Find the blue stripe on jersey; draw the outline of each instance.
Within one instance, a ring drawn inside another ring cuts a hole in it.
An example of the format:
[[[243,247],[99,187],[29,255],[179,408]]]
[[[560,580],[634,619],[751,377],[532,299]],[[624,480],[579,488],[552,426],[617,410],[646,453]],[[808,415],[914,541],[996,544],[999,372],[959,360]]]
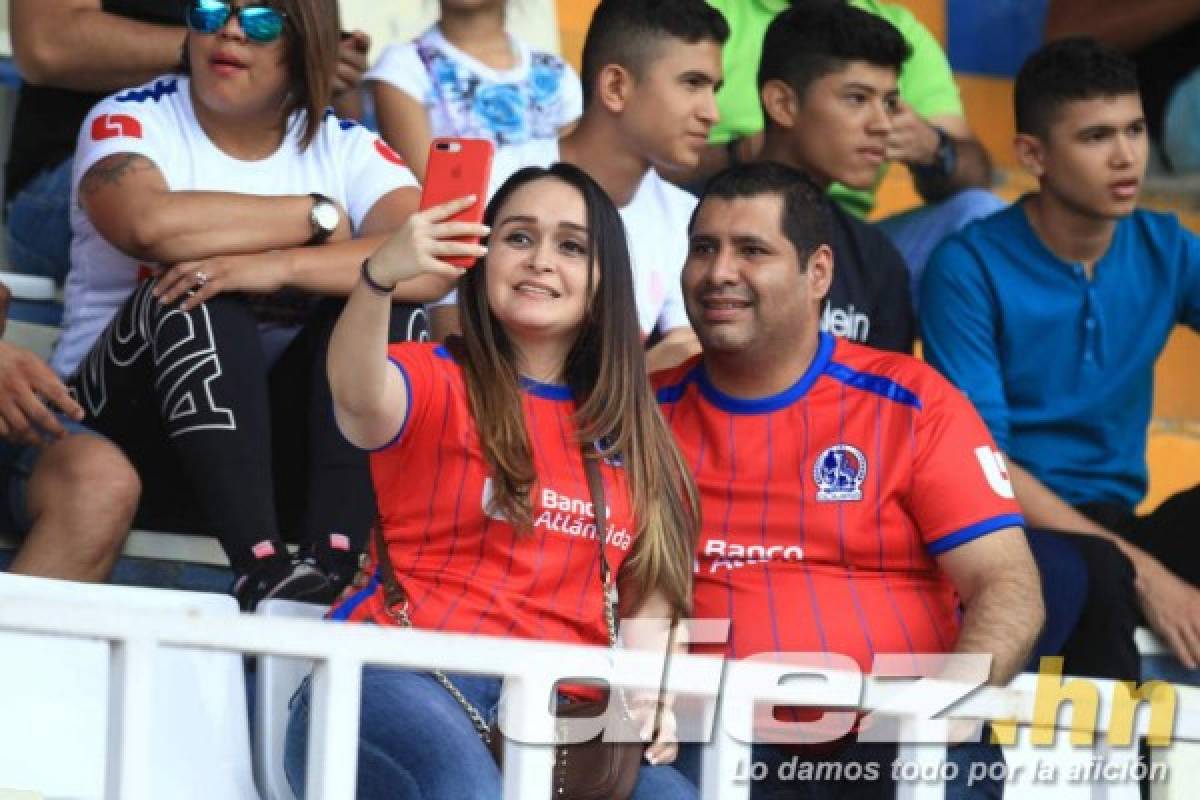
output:
[[[881,399],[877,397],[876,408],[874,456],[876,463],[876,467],[874,471],[875,485],[874,499],[876,531],[878,543],[878,569],[882,572],[885,567],[885,540],[882,525],[882,508],[883,502],[882,479],[883,468],[888,464],[882,457],[882,404]]]
[[[781,392],[767,397],[749,399],[736,397],[723,392],[713,384],[702,367],[698,369],[697,380],[703,395],[714,406],[724,411],[735,414],[760,414],[773,412],[786,408],[803,397],[822,374],[827,371],[836,340],[830,335],[822,332],[819,336],[818,346],[812,362],[797,382]]]
[[[760,541],[765,551],[767,544],[768,512],[770,496],[769,490],[772,474],[773,458],[772,418],[768,415],[766,430],[767,445],[766,462],[766,473],[763,480],[762,507],[760,518]],[[782,648],[779,632],[778,616],[772,584],[770,566],[770,559],[763,559],[763,567],[770,617],[771,628],[775,652],[781,652]]]
[[[804,488],[809,472],[808,464],[809,460],[809,435],[810,431],[809,414],[809,404],[807,398],[801,402],[803,413],[803,440],[802,451],[799,463],[800,468],[798,486]],[[799,544],[803,550],[805,543],[805,516],[806,508],[805,493],[802,489],[799,493]]]
[[[909,417],[908,434],[909,450],[908,463],[915,463],[917,450],[916,435],[916,414],[910,412]],[[916,537],[905,537],[908,547],[908,567],[910,570],[914,569],[916,562]]]
[[[511,575],[518,543],[518,528],[509,524],[510,544],[507,549],[508,559],[505,569],[504,574],[496,586],[492,594],[493,603],[487,607],[485,612],[481,612],[471,633],[477,633],[484,623],[487,612],[495,605],[494,600],[499,595],[501,590],[506,588]]]
[[[575,537],[571,537],[567,544],[567,551],[563,563],[563,569],[561,574],[549,601],[550,605],[557,607],[559,594],[571,567],[571,556],[575,542]],[[564,414],[555,414],[561,445],[565,452],[573,452],[578,446],[568,434],[564,422]],[[577,480],[577,475],[573,459],[566,459],[570,465],[569,473],[572,480]],[[579,605],[581,609],[583,599],[581,594]],[[599,530],[596,535],[600,535]]]
[[[380,583],[378,572],[376,572],[365,587],[352,595],[334,609],[329,616],[329,620],[340,621],[346,621],[359,606],[375,593]]]
[[[837,503],[837,510],[839,553],[839,563],[846,563],[846,534],[844,525],[845,503]],[[843,384],[839,392],[838,399],[838,435],[840,441],[846,441],[845,432],[845,412],[846,388]]]
[[[939,643],[939,652],[947,652],[951,649],[952,643],[948,643],[942,633],[942,626],[937,623],[936,618],[929,604],[926,594],[922,592],[916,592],[915,595],[920,601],[930,625]]]
[[[509,636],[516,627],[519,616],[528,606],[529,599],[541,582],[543,568],[546,558],[545,550],[548,536],[543,530],[539,536],[539,542],[536,562],[532,570],[531,579],[525,590],[520,593],[518,612],[513,614],[509,626],[502,635]],[[538,424],[537,403],[527,402],[525,406],[529,419],[528,432],[534,463],[534,475],[548,472],[547,466],[542,462],[547,449],[542,445],[541,432],[543,427]],[[544,619],[542,615],[538,615],[539,632],[537,638],[543,638],[544,628]],[[527,380],[534,384],[538,382],[521,377],[522,385]],[[598,529],[597,537],[604,535]],[[541,396],[535,391],[530,391],[536,396]],[[549,384],[538,384],[544,386],[552,386]]]
[[[736,447],[734,416],[730,414],[729,419],[728,441],[729,463],[729,476],[726,489],[726,507],[721,529],[721,534],[724,539],[729,539],[729,525],[733,502],[734,484],[737,476]],[[731,621],[735,619],[734,608],[734,597],[732,576],[733,570],[729,569],[726,573],[727,607],[727,618]],[[737,631],[734,627],[729,645],[729,657],[737,660]]]
[[[589,590],[593,585],[593,576],[599,567],[598,558],[589,558],[587,570],[576,606],[576,617],[583,618],[586,603],[592,594]],[[564,449],[568,449],[572,452],[578,452],[578,445],[568,433],[564,425],[565,413],[561,413],[557,416]],[[577,462],[575,458],[566,459],[570,466],[569,474],[572,481],[581,481],[586,484],[586,476],[581,474],[583,467],[582,458]],[[567,558],[564,563],[564,576],[570,567],[570,556],[574,541],[573,536],[568,545]]]
[[[447,604],[446,610],[434,630],[443,630],[457,609],[462,599],[466,595],[471,581],[476,575],[483,559],[488,528],[491,522],[491,518],[485,515],[483,532],[479,538],[480,546],[474,566],[468,576],[468,580],[463,582],[462,588],[457,596]]]
[[[454,361],[452,356],[444,345],[439,345],[434,350],[434,355],[445,360]]]
[[[828,664],[828,656],[830,650],[823,622],[823,616],[815,588],[810,569],[803,561],[800,565],[806,582],[810,603],[813,609],[812,619],[815,623],[820,643],[820,652],[826,654],[826,663]]]
[[[856,617],[857,617],[862,635],[872,662],[877,652],[870,634],[869,626],[855,583],[855,573],[851,571],[846,574],[846,579]]]
[[[407,371],[403,365],[393,357],[389,356],[388,359],[397,369],[400,373],[403,379],[408,400],[405,410],[405,414],[398,431],[387,443],[377,448],[368,449],[368,452],[378,452],[392,447],[402,436],[405,430],[411,414],[413,395],[411,381]]]
[[[436,591],[440,586],[441,577],[448,569],[454,557],[461,531],[460,524],[462,501],[468,474],[469,459],[462,459],[462,468],[459,478],[459,483],[456,498],[452,524],[452,531],[450,543],[445,560],[434,576],[434,581],[430,592]]]
[[[934,542],[927,544],[926,549],[933,556],[939,555],[987,534],[1006,527],[1023,527],[1025,522],[1022,516],[1018,514],[1008,514],[990,518],[943,537]]]
[[[417,548],[410,567],[411,572],[417,572],[424,551],[430,540],[430,530],[435,516],[433,512],[437,493],[431,493],[429,498],[421,541]],[[442,486],[443,455],[445,448],[437,448],[434,467],[433,486]],[[437,441],[447,441],[447,431],[452,403],[447,402],[444,406],[442,421]],[[421,604],[429,595],[432,587],[429,587],[419,601],[415,597],[411,597],[411,604],[414,609]],[[450,384],[449,376],[443,376],[444,384]],[[449,396],[452,390],[447,386],[444,396]]]
[[[837,362],[830,362],[825,369],[826,375],[848,386],[879,395],[895,402],[922,410],[921,400],[910,390],[883,376],[858,371]]]
[[[132,89],[116,96],[115,101],[120,102],[142,103],[148,100],[157,101],[164,97],[176,94],[178,90],[178,79],[156,80],[152,87],[145,89]]]

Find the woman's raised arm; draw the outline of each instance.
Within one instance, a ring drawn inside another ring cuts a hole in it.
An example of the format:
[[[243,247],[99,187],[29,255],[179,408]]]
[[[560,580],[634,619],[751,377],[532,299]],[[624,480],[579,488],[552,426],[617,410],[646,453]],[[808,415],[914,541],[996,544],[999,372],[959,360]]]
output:
[[[487,235],[487,227],[472,223],[444,221],[476,202],[472,195],[412,215],[400,231],[389,237],[362,266],[362,275],[334,329],[329,346],[327,366],[338,425],[349,441],[362,448],[371,449],[385,445],[400,429],[406,417],[410,400],[402,376],[387,363],[387,335],[391,300],[401,284],[433,276],[456,280],[464,270],[440,260],[447,255],[482,256],[487,252],[483,246],[448,240],[454,237]]]

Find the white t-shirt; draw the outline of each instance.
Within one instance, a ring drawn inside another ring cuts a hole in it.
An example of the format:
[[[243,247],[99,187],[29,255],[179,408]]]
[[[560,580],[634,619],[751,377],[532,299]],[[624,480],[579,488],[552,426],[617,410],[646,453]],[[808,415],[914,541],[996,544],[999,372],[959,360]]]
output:
[[[582,114],[582,92],[580,80],[570,65],[554,54],[532,50],[515,36],[509,38],[518,63],[509,70],[494,70],[448,42],[436,25],[411,42],[389,45],[364,79],[384,82],[406,93],[426,108],[433,137],[451,136],[488,139],[497,145],[488,196],[511,174],[525,165],[549,163],[544,152],[555,149],[559,130],[576,120]]]
[[[60,375],[70,376],[138,282],[143,264],[113,247],[94,228],[78,201],[80,179],[100,160],[116,153],[137,153],[153,161],[171,190],[201,190],[266,195],[295,195],[316,192],[330,197],[345,209],[356,232],[377,200],[397,188],[417,185],[413,174],[383,141],[356,123],[338,119],[330,110],[311,145],[301,153],[298,142],[303,131],[303,114],[294,115],[280,148],[273,154],[258,161],[242,161],[225,154],[210,141],[195,118],[187,76],[167,74],[139,88],[123,91],[98,103],[85,120],[80,131],[73,168],[70,217],[73,234],[70,251],[71,265],[65,288],[64,332],[50,363]]]
[[[664,180],[651,168],[646,174],[630,202],[618,210],[625,229],[630,256],[639,325],[644,337],[648,337],[657,329],[661,334],[680,327],[690,327],[682,297],[681,273],[688,254],[688,224],[698,201],[696,197]],[[546,161],[520,165],[547,166],[559,160],[559,149],[556,141],[553,148],[545,153]],[[434,306],[453,305],[457,300],[456,290],[451,292]]]
[[[619,209],[626,233],[632,264],[638,316],[643,335],[648,336],[657,329],[661,334],[680,327],[690,327],[682,295],[681,274],[689,251],[688,224],[698,201],[696,197],[661,178],[654,170],[649,169],[629,204]]]

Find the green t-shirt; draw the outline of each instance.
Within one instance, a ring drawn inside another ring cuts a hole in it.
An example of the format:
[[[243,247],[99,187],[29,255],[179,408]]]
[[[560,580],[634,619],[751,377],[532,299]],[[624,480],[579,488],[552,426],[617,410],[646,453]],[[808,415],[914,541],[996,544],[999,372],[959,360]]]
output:
[[[757,87],[757,74],[765,32],[773,17],[790,6],[789,0],[708,0],[709,4],[724,13],[732,34],[723,49],[724,85],[717,98],[721,118],[710,135],[712,143],[724,143],[735,137],[761,132],[764,123]],[[941,45],[926,27],[907,9],[899,5],[871,0],[850,0],[850,4],[885,19],[898,29],[911,48],[912,55],[904,65],[898,80],[901,96],[922,118],[963,114],[963,108],[950,66]],[[874,192],[857,191],[835,184],[830,193],[849,210],[860,215],[868,213],[874,205]],[[886,164],[878,173],[881,181],[886,170]]]

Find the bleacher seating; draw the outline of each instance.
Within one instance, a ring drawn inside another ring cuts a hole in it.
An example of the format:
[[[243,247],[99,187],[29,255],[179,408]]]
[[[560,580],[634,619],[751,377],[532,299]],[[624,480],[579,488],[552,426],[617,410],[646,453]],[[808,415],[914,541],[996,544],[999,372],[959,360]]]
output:
[[[0,789],[36,790],[47,797],[96,798],[118,796],[110,790],[116,765],[106,759],[106,740],[123,735],[118,709],[109,704],[108,682],[119,666],[103,641],[39,636],[0,630]],[[165,647],[156,651],[146,685],[136,686],[148,704],[151,796],[176,800],[257,799],[251,767],[248,717],[242,659],[238,654]],[[106,610],[115,617],[140,611],[176,611],[193,618],[236,617],[239,609],[231,597],[213,594],[83,584],[0,573],[0,604],[35,617],[44,605],[64,602]]]
[[[0,6],[0,57],[10,57],[12,52],[11,38],[9,27],[9,3],[5,3]]]
[[[240,653],[259,653],[317,663],[312,722],[319,759],[310,770],[310,798],[349,798],[354,775],[359,683],[353,678],[364,663],[509,675],[520,680],[548,668],[569,675],[617,674],[637,685],[656,686],[663,665],[650,654],[522,641],[309,621],[320,609],[281,606],[257,615],[238,615],[227,598],[106,586],[83,586],[40,579],[0,575],[0,708],[0,788],[32,788],[49,796],[145,798],[257,798],[250,776],[250,750]],[[836,672],[822,679],[775,684],[773,668],[749,662],[722,664],[707,657],[687,656],[674,659],[668,678],[680,695],[711,697],[723,672],[725,686],[751,687],[759,699],[776,703],[829,701],[832,685],[846,685]],[[1093,784],[1061,778],[1050,784],[1034,780],[1034,766],[1047,763],[1061,777],[1075,764],[1091,764],[1097,752],[1069,748],[1061,731],[1062,746],[1049,750],[1024,746],[1008,751],[1009,763],[1029,765],[1009,796],[1022,798],[1134,798],[1137,790],[1129,781]],[[1035,677],[1021,676],[1007,689],[983,689],[955,707],[964,716],[1032,721]],[[549,751],[508,741],[505,798],[535,797],[549,782]],[[749,755],[748,746],[736,737],[737,726],[751,723],[753,702],[726,694],[722,698],[711,756],[728,766]],[[1180,689],[1174,736],[1200,739],[1200,691]],[[868,679],[860,707],[878,708],[895,702],[909,686]],[[280,730],[289,689],[306,669],[302,664],[273,687],[275,730]],[[704,800],[744,800],[749,790],[745,780],[705,786]],[[942,796],[935,781],[904,783],[898,797],[919,800]],[[937,746],[905,746],[904,757],[935,765],[941,760]],[[1102,709],[1111,709],[1112,683],[1098,681]],[[1133,756],[1129,750],[1107,763],[1117,765]],[[1140,731],[1149,723],[1145,713],[1135,716]],[[105,791],[104,753],[107,746],[109,767]],[[537,729],[548,735],[553,725],[547,720]],[[1059,719],[1059,728],[1070,727],[1070,716]]]
[[[283,771],[284,740],[289,710],[289,701],[305,676],[311,671],[313,664],[310,660],[268,655],[258,658],[256,673],[254,736],[254,770],[264,800],[296,800]],[[270,618],[320,619],[327,607],[285,600],[269,599],[260,604],[255,613]]]

